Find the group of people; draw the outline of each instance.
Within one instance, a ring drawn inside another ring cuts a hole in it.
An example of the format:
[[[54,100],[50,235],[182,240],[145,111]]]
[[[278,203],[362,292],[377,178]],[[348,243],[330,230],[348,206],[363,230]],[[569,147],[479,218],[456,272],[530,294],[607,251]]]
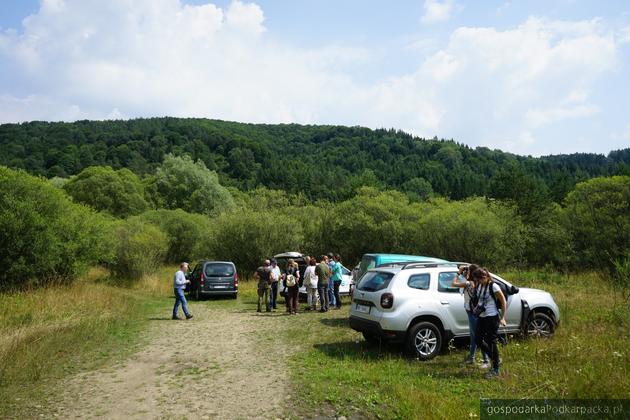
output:
[[[470,351],[465,360],[466,363],[474,364],[476,350],[480,348],[482,355],[482,367],[488,368],[491,360],[491,367],[486,377],[490,378],[499,375],[500,358],[497,344],[499,336],[498,332],[499,326],[506,326],[506,299],[498,285],[494,283],[487,269],[472,264],[460,267],[457,274],[453,280],[453,286],[464,288],[464,305],[469,318],[470,340]]]
[[[294,259],[289,259],[285,268],[281,270],[275,259],[265,261],[255,272],[255,276],[258,280],[258,300],[257,311],[262,312],[263,306],[268,313],[277,309],[278,284],[284,287],[286,299],[286,313],[298,314],[298,306],[299,290],[301,286],[305,286],[307,293],[307,310],[316,311],[318,299],[320,304],[319,312],[325,312],[332,308],[341,309],[341,299],[339,293],[342,277],[342,265],[338,254],[329,253],[328,255],[322,255],[317,258],[310,256],[303,257],[307,266],[302,274],[297,263]]]

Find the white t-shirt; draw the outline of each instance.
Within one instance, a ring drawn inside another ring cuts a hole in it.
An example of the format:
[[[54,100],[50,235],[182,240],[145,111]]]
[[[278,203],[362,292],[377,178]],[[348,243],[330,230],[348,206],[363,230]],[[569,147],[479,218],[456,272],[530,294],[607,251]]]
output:
[[[271,268],[272,278],[272,282],[275,282],[279,280],[280,279],[281,271],[279,267],[279,266],[275,265],[277,266]]]
[[[308,288],[317,288],[317,284],[318,280],[317,276],[315,272],[315,266],[311,266],[309,265],[306,269],[304,275],[304,280],[303,285]]]
[[[457,278],[461,281],[461,280],[465,280],[465,285],[467,285],[463,288],[464,302],[464,306],[467,311],[470,311],[470,302],[471,296],[470,294],[472,289],[470,281],[466,280],[464,276],[460,276]]]
[[[489,286],[485,285],[480,285],[478,289],[479,295],[479,302],[485,306],[485,311],[480,314],[479,317],[485,317],[494,316],[498,315],[498,310],[494,300],[490,294]],[[497,294],[495,293],[501,290],[499,286],[494,282],[492,282],[492,294]]]

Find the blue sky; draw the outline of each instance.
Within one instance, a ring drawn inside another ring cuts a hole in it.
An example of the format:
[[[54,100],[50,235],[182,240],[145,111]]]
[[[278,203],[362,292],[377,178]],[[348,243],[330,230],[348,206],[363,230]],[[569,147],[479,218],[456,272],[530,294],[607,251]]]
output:
[[[630,146],[630,21],[630,3],[623,1],[493,1],[419,0],[415,1],[301,0],[291,1],[119,0],[0,0],[0,122],[43,120],[112,119],[157,116],[205,117],[250,122],[360,125],[401,129],[423,137],[453,138],[460,143],[534,155],[582,152],[605,152]]]

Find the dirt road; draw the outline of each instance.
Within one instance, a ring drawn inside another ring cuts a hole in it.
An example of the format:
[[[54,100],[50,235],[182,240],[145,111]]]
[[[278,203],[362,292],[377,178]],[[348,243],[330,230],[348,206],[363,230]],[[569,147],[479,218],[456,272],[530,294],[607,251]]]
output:
[[[66,380],[57,402],[47,415],[65,418],[220,418],[239,419],[284,417],[283,389],[287,382],[286,371],[283,362],[287,349],[280,346],[274,341],[264,339],[270,334],[276,334],[282,313],[262,314],[223,305],[214,305],[210,302],[203,302],[193,306],[195,318],[189,321],[173,321],[167,318],[152,320],[146,339],[147,344],[125,362],[101,370],[83,373]]]

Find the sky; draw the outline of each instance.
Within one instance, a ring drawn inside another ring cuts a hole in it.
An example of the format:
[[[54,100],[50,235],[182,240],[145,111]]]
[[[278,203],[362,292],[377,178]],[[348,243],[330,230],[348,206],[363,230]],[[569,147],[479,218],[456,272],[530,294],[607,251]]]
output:
[[[551,0],[507,1],[407,0],[387,1],[365,0],[212,0],[0,0],[0,122],[97,120],[163,116],[198,117],[256,123],[336,124],[399,129],[421,137],[453,139],[460,143],[534,156],[581,152],[604,153],[630,146],[630,1]]]

